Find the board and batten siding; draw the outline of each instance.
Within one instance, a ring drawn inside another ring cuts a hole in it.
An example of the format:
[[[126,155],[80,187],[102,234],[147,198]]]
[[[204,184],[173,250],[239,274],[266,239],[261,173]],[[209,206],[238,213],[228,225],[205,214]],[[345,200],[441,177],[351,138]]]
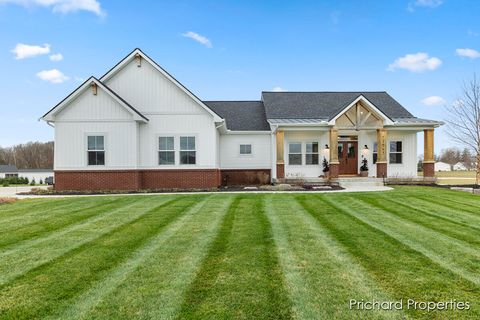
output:
[[[102,89],[98,88],[96,96],[91,91],[88,87],[73,101],[58,113],[55,117],[55,135],[54,170],[73,170],[82,169],[94,170],[117,169],[129,169],[137,167],[137,123],[133,119],[133,115]],[[105,135],[105,166],[88,166],[87,157],[87,135]]]
[[[171,114],[203,114],[207,112],[174,83],[169,80],[147,61],[142,61],[141,67],[138,67],[135,59],[128,63],[120,70],[104,83],[116,92],[123,98],[143,114],[147,116],[152,113]]]
[[[323,170],[322,162],[324,155],[329,161],[329,154],[325,150],[325,145],[329,143],[329,135],[328,131],[285,131],[285,145],[284,149],[285,169],[285,177],[290,178],[318,177],[323,174],[322,168]],[[319,165],[305,165],[305,143],[318,142],[319,152]],[[289,162],[289,143],[302,143],[302,165],[291,165]]]
[[[150,169],[212,168],[219,168],[218,143],[218,135],[213,116],[195,101],[185,92],[148,62],[143,60],[139,68],[134,58],[120,70],[104,82],[149,119],[148,123],[139,125],[138,162],[139,168]],[[196,152],[197,160],[195,165],[179,165],[179,141],[181,136],[196,136]],[[159,136],[175,136],[175,165],[159,165],[158,160]]]
[[[217,163],[217,152],[216,141],[217,137],[216,132],[215,125],[210,115],[205,112],[203,114],[193,115],[176,115],[170,114],[158,115],[148,114],[149,123],[139,125],[140,153],[139,162],[141,168],[150,169],[199,168],[218,168]],[[158,138],[161,136],[174,136],[176,165],[159,165],[158,158],[159,143]],[[179,145],[181,136],[195,136],[196,152],[196,165],[179,165]]]
[[[219,146],[220,152],[220,165],[221,169],[271,169],[271,146],[270,142],[271,136],[270,134],[227,134],[225,135],[220,135],[220,142]],[[240,144],[250,144],[252,147],[252,155],[240,155]]]

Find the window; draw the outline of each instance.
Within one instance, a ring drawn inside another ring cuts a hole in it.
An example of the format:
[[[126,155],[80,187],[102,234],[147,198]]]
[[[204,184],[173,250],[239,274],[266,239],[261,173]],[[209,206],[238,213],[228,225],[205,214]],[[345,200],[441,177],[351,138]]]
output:
[[[18,177],[18,174],[17,173],[11,174],[6,173],[5,176],[5,178],[13,178]]]
[[[318,143],[319,142],[312,142],[310,143],[306,143],[306,148],[305,163],[308,165],[318,165],[319,163]]]
[[[391,164],[401,164],[402,162],[402,141],[390,141],[389,162]]]
[[[105,165],[105,157],[104,140],[104,136],[88,136],[88,165]]]
[[[252,148],[251,144],[240,144],[240,154],[243,155],[251,155],[252,153]]]
[[[159,165],[174,165],[175,163],[174,137],[159,137]]]
[[[184,137],[180,137],[180,164],[196,164],[196,154],[195,137],[193,136],[186,136]]]
[[[289,165],[302,165],[302,158],[301,143],[290,143],[289,146]]]
[[[372,155],[373,157],[373,164],[376,164],[378,157],[378,146],[377,142],[374,142]]]

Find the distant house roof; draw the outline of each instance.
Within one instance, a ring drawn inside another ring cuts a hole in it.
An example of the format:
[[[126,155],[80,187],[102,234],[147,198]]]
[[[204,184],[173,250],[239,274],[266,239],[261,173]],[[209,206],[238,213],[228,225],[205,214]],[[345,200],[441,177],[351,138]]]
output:
[[[361,95],[364,97],[383,113],[390,118],[413,118],[414,116],[409,112],[386,92],[262,92],[262,99],[264,104],[267,119],[331,119]]]
[[[17,173],[18,171],[17,167],[14,165],[0,165],[0,172],[3,173]]]
[[[206,105],[226,121],[227,129],[238,131],[269,131],[270,127],[267,121],[264,106],[262,101],[203,101]]]
[[[41,168],[37,169],[18,169],[18,171],[19,173],[24,172],[53,172],[53,169],[44,168]]]

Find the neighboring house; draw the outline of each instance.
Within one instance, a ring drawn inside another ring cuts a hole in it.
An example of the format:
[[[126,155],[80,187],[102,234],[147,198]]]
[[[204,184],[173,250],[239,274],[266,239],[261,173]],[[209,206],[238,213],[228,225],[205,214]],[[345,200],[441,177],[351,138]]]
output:
[[[0,178],[8,178],[17,177],[18,175],[18,170],[16,166],[14,165],[0,165]]]
[[[436,172],[443,171],[451,171],[451,167],[453,167],[449,164],[444,162],[436,162],[435,165],[435,170]]]
[[[19,169],[18,172],[18,176],[21,177],[27,177],[30,182],[34,179],[36,183],[39,183],[40,181],[44,182],[47,177],[53,177],[54,173],[52,169]]]
[[[466,171],[468,170],[464,163],[463,162],[459,162],[454,165],[453,166],[453,170],[456,171]]]
[[[51,177],[55,174],[52,169],[19,169],[14,165],[0,165],[0,178],[24,177],[28,178],[29,181],[35,180],[37,183],[41,180],[44,181],[46,177]]]
[[[331,178],[341,175],[358,175],[362,157],[367,157],[370,177],[403,176],[417,176],[417,132],[424,132],[425,146],[424,176],[429,177],[434,175],[433,141],[435,128],[443,123],[437,121],[416,118],[386,92],[262,92],[260,101],[202,101],[139,49],[137,48],[99,79],[91,77],[41,118],[55,127],[55,188],[60,189],[145,189],[168,188],[208,188],[226,184],[246,184],[275,182],[290,177],[318,178],[322,173],[323,156],[329,161]]]

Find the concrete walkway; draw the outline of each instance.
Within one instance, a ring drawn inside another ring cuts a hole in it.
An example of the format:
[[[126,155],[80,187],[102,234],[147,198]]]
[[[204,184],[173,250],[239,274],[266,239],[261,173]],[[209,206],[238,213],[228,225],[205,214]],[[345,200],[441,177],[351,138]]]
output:
[[[88,197],[92,196],[96,197],[101,196],[138,196],[161,195],[180,195],[205,194],[236,193],[240,194],[249,193],[335,193],[358,192],[376,192],[393,190],[392,188],[383,186],[361,186],[357,187],[351,186],[353,187],[347,187],[342,190],[335,190],[327,191],[329,190],[307,191],[260,191],[262,190],[239,191],[206,192],[177,192],[155,193],[144,193],[122,194],[108,194],[86,195],[18,195],[19,192],[28,192],[33,187],[0,187],[0,197],[14,197],[20,199],[43,198],[58,198],[81,197]],[[37,187],[38,188],[46,189],[46,186]]]

